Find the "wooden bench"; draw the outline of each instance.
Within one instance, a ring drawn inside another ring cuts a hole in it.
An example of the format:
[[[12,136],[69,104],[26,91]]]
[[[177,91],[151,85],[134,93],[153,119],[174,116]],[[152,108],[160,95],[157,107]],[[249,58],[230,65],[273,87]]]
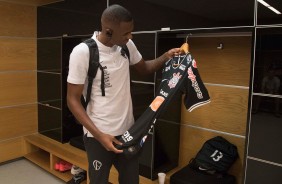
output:
[[[88,164],[87,159],[86,152],[77,148],[72,146],[68,143],[63,144],[59,142],[40,134],[34,134],[23,137],[25,158],[29,160],[55,176],[65,181],[69,181],[72,177],[71,171],[65,172],[60,172],[54,169],[55,163],[60,160],[64,160],[78,166],[84,170],[88,170]],[[113,166],[110,173],[109,181],[113,184],[118,184],[118,172]],[[140,184],[157,184],[158,182],[157,180],[153,181],[140,175]],[[166,177],[166,184],[169,184],[169,177],[180,168],[176,168],[168,173]],[[89,179],[83,182],[83,184],[89,184]]]

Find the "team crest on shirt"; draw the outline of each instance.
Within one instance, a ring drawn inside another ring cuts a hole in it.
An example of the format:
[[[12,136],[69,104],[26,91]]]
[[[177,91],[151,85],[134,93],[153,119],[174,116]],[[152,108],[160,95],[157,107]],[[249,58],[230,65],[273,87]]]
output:
[[[179,81],[182,75],[180,75],[179,71],[176,75],[176,73],[174,73],[172,78],[169,80],[168,85],[170,88],[170,89],[175,87]]]

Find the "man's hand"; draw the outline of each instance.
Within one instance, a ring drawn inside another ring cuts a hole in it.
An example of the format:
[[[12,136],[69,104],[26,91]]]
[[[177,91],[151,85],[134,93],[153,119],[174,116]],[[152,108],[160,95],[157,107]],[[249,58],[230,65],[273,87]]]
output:
[[[170,59],[174,57],[175,56],[177,56],[183,53],[183,51],[179,48],[172,48],[174,49],[170,49],[170,50],[166,52],[166,56]]]
[[[120,145],[122,145],[122,143],[117,140],[114,136],[107,134],[101,133],[96,139],[104,146],[107,151],[112,151],[116,153],[122,153],[123,151],[124,150],[119,150],[115,147],[113,143]]]

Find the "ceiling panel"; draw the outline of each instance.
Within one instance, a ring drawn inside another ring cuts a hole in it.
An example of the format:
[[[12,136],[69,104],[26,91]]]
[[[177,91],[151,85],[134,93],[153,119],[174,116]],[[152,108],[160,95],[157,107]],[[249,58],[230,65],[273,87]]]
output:
[[[11,3],[21,4],[35,6],[39,6],[48,4],[56,2],[65,1],[63,0],[0,0],[0,2],[4,2]]]

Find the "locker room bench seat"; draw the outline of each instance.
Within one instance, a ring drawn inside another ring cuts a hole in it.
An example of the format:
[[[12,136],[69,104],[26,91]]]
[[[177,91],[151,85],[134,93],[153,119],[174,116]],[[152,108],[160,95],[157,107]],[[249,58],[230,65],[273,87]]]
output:
[[[65,181],[69,181],[72,177],[70,171],[64,173],[54,170],[54,166],[56,162],[62,159],[75,165],[76,165],[85,170],[87,170],[88,166],[86,153],[84,151],[72,146],[68,143],[63,144],[41,134],[34,134],[23,137],[23,141],[24,147],[24,152],[25,158],[29,160],[34,163],[48,172]],[[118,183],[118,174],[115,168],[112,167],[109,180],[111,183],[116,184]],[[158,182],[157,180],[153,181],[140,175],[140,184],[157,184]],[[176,168],[168,173],[166,177],[166,184],[169,184],[169,177],[180,168]],[[84,184],[88,184],[89,180],[88,179],[82,183]]]

